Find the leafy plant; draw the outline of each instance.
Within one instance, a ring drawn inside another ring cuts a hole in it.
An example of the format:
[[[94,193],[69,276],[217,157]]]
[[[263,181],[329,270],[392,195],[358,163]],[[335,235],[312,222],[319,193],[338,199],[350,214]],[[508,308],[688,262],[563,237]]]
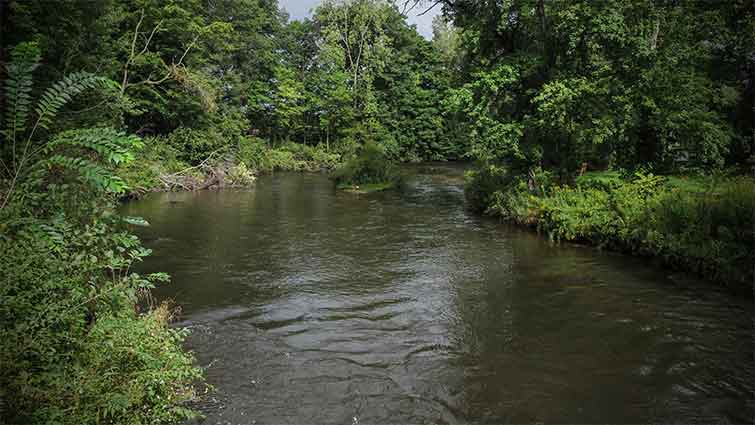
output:
[[[126,187],[122,180],[108,171],[107,167],[125,163],[134,158],[129,150],[140,147],[139,139],[111,129],[101,128],[71,130],[59,133],[54,132],[54,120],[61,108],[75,96],[88,89],[107,86],[111,83],[106,79],[85,73],[73,73],[45,90],[32,110],[31,94],[33,85],[32,72],[37,68],[40,58],[39,48],[33,43],[21,43],[12,50],[11,61],[6,67],[8,78],[4,88],[6,95],[6,114],[3,134],[7,141],[4,145],[3,178],[8,182],[0,206],[0,211],[12,200],[20,184],[31,185],[43,184],[50,174],[62,169],[72,172],[96,187],[110,193],[122,193]],[[40,135],[41,130],[46,130],[45,135]],[[37,118],[30,122],[31,117]]]
[[[387,158],[385,151],[381,146],[373,142],[367,142],[362,149],[359,155],[353,158],[334,171],[332,175],[338,185],[343,187],[350,186],[356,186],[370,184],[389,184],[392,186],[398,185],[402,182],[402,177],[397,165]]]
[[[63,107],[82,91],[110,85],[107,80],[87,74],[75,73],[45,90],[32,110],[33,72],[39,60],[39,49],[31,42],[14,47],[10,62],[6,67],[9,78],[6,86],[3,157],[3,199],[0,208],[0,297],[0,396],[7,409],[0,412],[10,423],[127,423],[140,424],[169,423],[195,415],[184,404],[194,398],[193,383],[202,377],[191,356],[180,349],[185,332],[168,328],[169,310],[167,306],[141,313],[138,304],[156,284],[167,281],[167,275],[159,273],[144,276],[131,272],[133,266],[151,253],[127,229],[128,222],[145,226],[146,222],[131,217],[124,221],[113,212],[113,199],[128,187],[113,171],[115,167],[129,164],[134,158],[133,150],[142,146],[138,138],[107,127],[63,129],[64,125],[56,120]]]
[[[578,186],[552,186],[544,193],[531,193],[524,180],[508,178],[501,171],[493,174],[490,170],[484,174],[479,171],[474,174],[466,189],[473,200],[482,201],[485,212],[522,224],[534,227],[548,235],[551,240],[584,242],[606,248],[659,257],[671,266],[693,271],[737,289],[746,289],[753,273],[751,265],[755,257],[755,242],[752,230],[755,226],[755,184],[749,177],[697,178],[693,184],[640,171],[623,179],[615,172],[597,173],[577,179]],[[500,180],[490,180],[497,175]]]

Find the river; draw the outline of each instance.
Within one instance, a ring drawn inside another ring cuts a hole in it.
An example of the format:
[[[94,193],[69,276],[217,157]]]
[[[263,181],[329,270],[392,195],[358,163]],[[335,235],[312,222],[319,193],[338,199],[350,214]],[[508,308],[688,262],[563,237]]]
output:
[[[172,299],[183,311],[178,325],[192,330],[186,343],[206,370],[207,381],[216,388],[201,404],[208,424],[368,424],[557,422],[562,423],[751,423],[754,409],[753,304],[705,283],[666,271],[642,259],[575,246],[549,244],[545,238],[466,211],[459,167],[414,167],[406,189],[365,195],[337,192],[326,176],[313,174],[279,174],[261,177],[252,189],[155,194],[124,206],[125,214],[142,216],[152,224],[138,233],[154,252],[140,270],[170,272],[173,282],[154,291],[156,299]]]

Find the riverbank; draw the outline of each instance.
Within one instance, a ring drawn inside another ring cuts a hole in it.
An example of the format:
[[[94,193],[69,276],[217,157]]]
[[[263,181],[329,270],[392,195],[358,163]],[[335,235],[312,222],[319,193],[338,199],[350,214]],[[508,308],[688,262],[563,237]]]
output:
[[[510,175],[504,168],[488,167],[469,173],[466,191],[468,201],[473,208],[488,215],[495,216],[541,232],[554,242],[564,241],[590,244],[598,247],[657,259],[670,268],[692,272],[731,289],[752,296],[753,268],[755,261],[755,242],[752,237],[755,226],[755,183],[752,178],[740,176],[657,176],[647,173],[624,175],[618,172],[591,172],[577,178],[573,185],[558,185],[549,172],[532,173],[529,177]]]
[[[243,138],[236,145],[230,144],[221,149],[200,155],[192,155],[183,147],[177,147],[170,143],[157,143],[146,141],[144,149],[136,153],[136,160],[118,170],[118,174],[129,188],[128,198],[137,198],[149,192],[180,191],[189,191],[216,188],[250,186],[258,176],[279,171],[311,172],[328,171],[337,167],[341,161],[341,155],[331,151],[323,145],[313,146],[289,143],[278,146],[271,146],[263,140],[254,138]]]
[[[388,158],[383,150],[374,144],[368,144],[360,154],[345,160],[343,154],[330,151],[325,145],[313,146],[291,143],[275,147],[260,139],[248,138],[242,141],[240,145],[209,153],[202,159],[189,159],[185,153],[164,143],[144,143],[147,147],[137,153],[137,160],[119,169],[118,174],[128,188],[127,199],[139,198],[149,192],[193,191],[199,190],[251,186],[258,176],[276,172],[332,172],[338,190],[359,193],[368,193],[393,189],[401,185],[402,177],[398,164]]]

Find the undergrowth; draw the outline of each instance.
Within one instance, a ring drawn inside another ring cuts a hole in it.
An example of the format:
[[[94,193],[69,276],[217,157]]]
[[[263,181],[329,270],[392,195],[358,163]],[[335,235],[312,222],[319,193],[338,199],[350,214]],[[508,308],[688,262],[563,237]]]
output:
[[[334,170],[332,177],[335,181],[338,187],[342,189],[371,185],[376,188],[379,187],[383,190],[399,186],[403,182],[403,177],[397,164],[389,159],[384,149],[378,144],[371,142],[367,142],[362,148],[360,152],[342,165]]]
[[[549,173],[540,171],[528,177],[510,175],[505,169],[490,167],[471,173],[468,178],[467,196],[470,203],[479,210],[538,230],[554,241],[568,241],[588,243],[604,248],[660,258],[667,266],[693,272],[736,289],[746,290],[752,285],[755,260],[755,182],[750,177],[706,176],[660,176],[642,172],[626,175],[615,171],[586,174],[575,179],[574,185],[559,185]]]

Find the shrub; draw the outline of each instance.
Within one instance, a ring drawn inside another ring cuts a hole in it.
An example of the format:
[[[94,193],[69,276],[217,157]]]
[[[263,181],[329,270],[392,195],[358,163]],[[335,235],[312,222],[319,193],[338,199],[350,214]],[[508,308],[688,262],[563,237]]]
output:
[[[610,171],[589,172],[577,177],[575,180],[576,185],[580,187],[601,189],[608,190],[618,187],[624,182],[621,173],[618,171]]]
[[[366,142],[360,153],[335,170],[332,175],[334,179],[339,186],[353,186],[371,184],[380,184],[394,186],[399,185],[403,179],[397,165],[387,157],[385,150],[379,145],[373,142]]]
[[[140,139],[109,128],[76,129],[58,132],[52,122],[62,107],[81,91],[110,83],[101,78],[82,73],[70,75],[46,90],[32,111],[32,72],[39,60],[39,50],[34,44],[24,43],[14,49],[8,71],[5,137],[11,147],[25,146],[11,166],[15,168],[10,179],[0,174],[0,189],[4,189],[0,210],[0,358],[0,398],[7,409],[0,413],[10,423],[119,423],[140,424],[167,423],[194,416],[183,404],[193,398],[192,385],[201,372],[192,365],[192,357],[181,350],[182,332],[167,328],[167,307],[142,314],[137,309],[139,295],[145,295],[156,283],[168,280],[165,274],[142,276],[128,270],[149,253],[126,228],[125,221],[113,213],[114,200],[128,189],[125,182],[112,171],[134,160],[133,150],[141,145]]]
[[[205,129],[195,129],[184,127],[180,127],[172,132],[164,139],[164,143],[171,147],[177,154],[177,159],[191,165],[198,165],[212,154],[222,154],[228,152],[230,148],[230,144],[217,129],[213,128]]]
[[[340,160],[340,154],[328,152],[323,145],[312,146],[293,143],[288,143],[274,149],[268,146],[264,140],[257,138],[245,138],[239,143],[238,154],[239,160],[245,163],[249,168],[258,172],[287,171],[318,171],[322,169],[334,169]]]
[[[227,176],[226,176],[231,186],[249,186],[254,182],[255,178],[251,171],[246,167],[245,163],[241,162],[240,163],[230,168]]]
[[[144,143],[144,147],[135,153],[136,160],[123,165],[118,168],[117,173],[126,183],[129,188],[129,192],[133,194],[141,194],[164,186],[159,177],[168,174],[175,173],[190,167],[188,163],[178,159],[178,154],[174,148],[166,143],[164,137],[157,136],[147,139]]]
[[[669,178],[638,172],[628,178],[621,178],[617,172],[589,173],[576,180],[576,186],[554,186],[532,191],[524,178],[512,178],[505,170],[489,167],[471,174],[466,195],[474,202],[481,203],[486,212],[518,223],[536,227],[555,241],[578,241],[618,250],[659,257],[671,266],[692,271],[737,288],[746,288],[753,278],[752,265],[755,261],[755,181],[746,177],[724,178],[715,177]]]
[[[323,145],[313,146],[295,143],[287,143],[277,150],[288,152],[292,154],[293,158],[300,166],[300,170],[309,171],[317,171],[321,169],[331,170],[337,167],[340,162],[340,154],[328,152]]]
[[[262,171],[271,170],[272,168],[268,155],[269,148],[267,146],[265,141],[261,139],[253,137],[245,137],[240,140],[237,149],[237,153],[239,161],[245,163],[248,168],[257,171]]]
[[[125,272],[132,264],[150,253],[125,231],[113,231],[117,218],[110,214],[103,214],[82,228],[61,216],[51,221],[32,218],[9,220],[10,225],[0,242],[0,278],[4,283],[0,288],[0,329],[1,397],[5,400],[9,423],[168,423],[194,415],[184,404],[194,398],[192,384],[201,376],[191,356],[180,350],[184,332],[167,328],[168,310],[164,307],[140,315],[135,308],[137,297],[167,278],[161,274],[142,276]]]
[[[722,180],[709,179],[706,192],[686,191],[675,187],[662,191],[651,199],[641,222],[647,236],[646,248],[652,253],[661,255],[669,262],[694,270],[722,281],[743,284],[752,283],[752,266],[755,262],[755,182],[746,176]]]
[[[514,217],[513,211],[510,215],[506,207],[502,207],[502,202],[504,201],[502,192],[497,195],[495,193],[505,189],[513,189],[514,185],[514,178],[504,167],[493,165],[489,165],[466,173],[465,197],[469,206],[477,212],[483,212],[491,207],[496,208],[497,214],[509,217]]]

